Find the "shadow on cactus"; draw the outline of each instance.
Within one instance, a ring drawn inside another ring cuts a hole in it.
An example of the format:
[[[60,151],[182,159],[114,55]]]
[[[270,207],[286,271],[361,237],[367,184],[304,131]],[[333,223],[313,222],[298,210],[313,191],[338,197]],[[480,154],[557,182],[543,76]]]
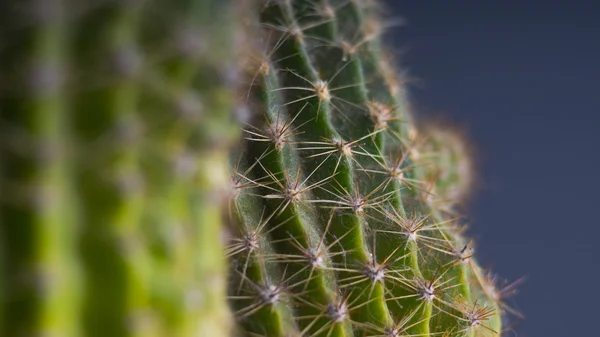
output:
[[[384,26],[377,3],[370,1],[298,1],[267,1],[260,11],[260,23],[253,23],[249,29],[262,38],[254,43],[247,67],[248,90],[242,94],[250,113],[244,127],[244,144],[231,154],[232,191],[229,208],[232,223],[230,242],[225,251],[230,260],[229,300],[242,332],[252,336],[497,336],[502,332],[502,312],[520,315],[502,301],[509,292],[502,292],[473,257],[473,245],[464,235],[458,207],[467,197],[472,181],[472,165],[466,144],[452,130],[435,127],[416,129],[404,89],[405,82],[393,68],[379,40]]]

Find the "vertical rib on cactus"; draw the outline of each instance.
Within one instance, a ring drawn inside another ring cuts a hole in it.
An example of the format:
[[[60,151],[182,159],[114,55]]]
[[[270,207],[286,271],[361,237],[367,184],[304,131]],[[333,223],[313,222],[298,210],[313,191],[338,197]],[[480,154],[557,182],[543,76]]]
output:
[[[137,41],[140,4],[135,2],[107,3],[84,17],[73,45],[77,69],[87,78],[100,80],[73,96],[73,122],[78,143],[95,148],[93,152],[82,153],[77,172],[78,195],[82,205],[82,255],[85,271],[84,325],[91,335],[100,336],[104,334],[140,336],[144,333],[138,317],[142,317],[148,306],[149,296],[148,282],[149,258],[142,236],[141,220],[144,191],[144,182],[139,166],[141,144],[138,83],[141,69]]]
[[[365,335],[472,336],[479,332],[498,334],[500,327],[498,306],[486,299],[481,283],[476,281],[479,269],[471,257],[472,250],[461,237],[459,225],[429,198],[426,180],[427,168],[419,156],[423,149],[409,113],[402,82],[395,77],[379,44],[382,27],[376,5],[368,1],[321,1],[291,0],[265,3],[260,14],[265,46],[250,74],[249,105],[255,116],[245,129],[246,150],[231,157],[235,164],[233,179],[238,194],[233,201],[238,220],[238,229],[229,248],[234,277],[230,285],[230,298],[243,329],[254,334],[273,336],[360,336]],[[268,291],[276,283],[277,292]]]
[[[2,72],[0,109],[1,163],[0,237],[2,277],[0,296],[0,336],[228,336],[232,321],[226,301],[226,263],[221,240],[221,213],[227,179],[228,149],[239,132],[232,119],[236,73],[233,33],[235,20],[230,1],[75,1],[7,1],[2,4],[2,40],[0,65]]]
[[[62,4],[58,1],[45,2],[47,11],[39,11],[41,3],[32,1],[23,5],[32,6],[29,18],[38,23],[24,27],[18,18],[6,16],[3,21],[3,32],[20,34],[20,43],[5,45],[11,52],[2,53],[2,71],[5,77],[2,88],[5,93],[2,100],[2,170],[2,248],[5,260],[3,266],[3,305],[10,304],[2,310],[0,334],[17,336],[44,333],[68,336],[79,333],[77,323],[71,319],[78,311],[79,268],[74,258],[76,254],[75,227],[77,214],[71,206],[76,201],[73,196],[72,165],[67,156],[68,144],[71,135],[65,104],[65,93],[62,86],[66,67],[64,63],[66,31]]]

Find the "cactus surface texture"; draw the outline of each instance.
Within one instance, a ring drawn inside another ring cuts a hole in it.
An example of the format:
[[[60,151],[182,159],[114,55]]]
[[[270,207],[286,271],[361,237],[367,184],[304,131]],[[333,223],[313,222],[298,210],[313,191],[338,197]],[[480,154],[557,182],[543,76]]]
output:
[[[232,184],[230,213],[235,223],[227,253],[231,260],[229,299],[242,330],[252,336],[492,336],[501,333],[500,304],[493,299],[492,286],[472,257],[473,247],[461,234],[463,228],[457,216],[458,206],[468,191],[472,172],[465,144],[451,131],[432,127],[419,132],[409,112],[403,77],[395,71],[379,40],[386,25],[380,18],[381,10],[374,1],[324,1],[291,0],[266,2],[260,11],[259,35],[262,39],[248,67],[247,105],[251,113],[244,127],[245,146],[231,155]]]
[[[502,300],[513,292],[513,285],[499,289],[494,278],[477,265],[459,213],[474,178],[468,146],[457,132],[437,126],[418,127],[410,112],[404,75],[396,70],[380,39],[388,25],[376,0],[82,0],[8,0],[0,5],[0,336],[88,337],[150,337],[299,336],[468,337],[501,335],[503,312],[519,315]]]

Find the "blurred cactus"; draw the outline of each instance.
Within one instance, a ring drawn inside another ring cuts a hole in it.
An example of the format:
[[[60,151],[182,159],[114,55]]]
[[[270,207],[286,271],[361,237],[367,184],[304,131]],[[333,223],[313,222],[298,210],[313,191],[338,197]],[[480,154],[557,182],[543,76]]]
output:
[[[236,78],[233,13],[230,2],[218,0],[202,1],[85,1],[35,0],[2,2],[2,17],[0,134],[2,138],[1,157],[1,241],[2,271],[0,336],[226,336],[232,322],[225,298],[226,286],[220,215],[223,186],[227,184],[227,152],[240,132],[232,117]]]
[[[473,181],[468,146],[454,134],[433,127],[416,130],[405,92],[405,80],[394,68],[379,40],[385,28],[377,2],[365,0],[304,0],[248,1],[192,0],[181,1],[133,0],[118,1],[14,0],[0,4],[0,138],[0,270],[0,336],[389,336],[498,336],[503,310],[518,314],[503,301],[513,290],[512,284],[502,289],[472,258],[473,246],[462,234],[464,228],[456,214]]]

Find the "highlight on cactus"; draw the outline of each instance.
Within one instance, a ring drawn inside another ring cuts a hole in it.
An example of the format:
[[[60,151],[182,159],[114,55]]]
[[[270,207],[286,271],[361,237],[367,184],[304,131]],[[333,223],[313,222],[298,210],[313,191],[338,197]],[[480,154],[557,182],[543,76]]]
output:
[[[473,240],[467,238],[461,212],[475,178],[469,142],[453,129],[415,121],[408,98],[406,78],[381,40],[389,25],[381,5],[375,0],[202,0],[164,1],[152,0],[102,1],[26,0],[0,4],[2,40],[0,47],[0,189],[0,336],[312,336],[335,337],[368,336],[500,336],[506,321],[523,315],[506,303],[519,282],[503,283],[476,262]]]

